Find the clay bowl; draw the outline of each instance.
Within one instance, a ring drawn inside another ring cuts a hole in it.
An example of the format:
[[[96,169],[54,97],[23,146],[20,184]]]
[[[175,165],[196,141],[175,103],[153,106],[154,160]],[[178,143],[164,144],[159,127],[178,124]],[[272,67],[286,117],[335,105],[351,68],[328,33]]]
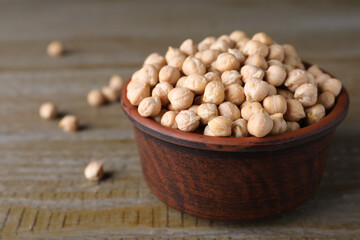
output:
[[[349,100],[347,91],[343,88],[337,99],[334,107],[325,118],[314,124],[289,133],[261,138],[252,137],[242,138],[234,138],[212,137],[194,133],[188,133],[165,127],[149,118],[144,118],[139,115],[136,107],[131,105],[126,96],[127,83],[123,88],[121,104],[126,115],[133,124],[135,136],[141,160],[143,174],[149,188],[161,201],[174,208],[191,215],[214,220],[252,220],[276,216],[286,212],[300,205],[310,198],[319,186],[324,170],[328,152],[336,128],[342,121],[348,112]]]

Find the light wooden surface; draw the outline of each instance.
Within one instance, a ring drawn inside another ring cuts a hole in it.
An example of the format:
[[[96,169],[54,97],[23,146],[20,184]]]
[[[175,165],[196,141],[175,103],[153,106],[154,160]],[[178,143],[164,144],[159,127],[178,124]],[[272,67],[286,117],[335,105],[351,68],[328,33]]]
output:
[[[360,3],[356,1],[292,1],[106,1],[17,1],[0,1],[0,239],[137,239],[141,238],[196,239],[360,239],[360,68]],[[118,73],[128,78],[150,52],[164,52],[168,45],[176,46],[189,36],[198,42],[206,36],[228,33],[235,29],[242,29],[251,34],[264,30],[278,42],[294,44],[303,59],[320,65],[342,80],[351,95],[350,113],[344,123],[337,130],[329,156],[325,175],[321,186],[315,197],[302,206],[280,217],[252,223],[236,223],[214,222],[189,216],[166,206],[153,196],[143,180],[131,127],[118,104],[97,108],[86,106],[86,95],[89,90],[106,84],[112,74]],[[75,134],[64,133],[57,126],[57,121],[44,121],[38,118],[38,106],[45,101],[52,101],[58,104],[61,111],[77,115],[85,129]],[[108,177],[98,184],[87,182],[83,176],[83,168],[92,159],[103,160]],[[62,40],[71,51],[66,57],[51,60],[45,53],[46,44],[53,39]]]

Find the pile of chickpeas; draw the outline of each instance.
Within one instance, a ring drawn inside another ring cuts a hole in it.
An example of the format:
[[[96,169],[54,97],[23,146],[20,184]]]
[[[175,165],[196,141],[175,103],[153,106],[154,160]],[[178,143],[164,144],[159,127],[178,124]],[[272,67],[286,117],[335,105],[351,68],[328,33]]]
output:
[[[155,53],[150,54],[146,59],[142,68],[134,73],[127,87],[127,97],[131,104],[138,107],[138,113],[144,117],[150,117],[164,126],[188,132],[199,132],[209,136],[222,136],[245,137],[249,136],[262,137],[280,134],[298,129],[317,122],[322,119],[333,106],[342,86],[340,81],[323,72],[317,65],[313,65],[306,69],[293,46],[289,44],[281,45],[275,42],[265,33],[257,33],[250,38],[242,31],[237,30],[228,35],[223,35],[217,38],[213,37],[207,37],[196,45],[192,39],[187,39],[177,48],[169,47],[165,56]]]

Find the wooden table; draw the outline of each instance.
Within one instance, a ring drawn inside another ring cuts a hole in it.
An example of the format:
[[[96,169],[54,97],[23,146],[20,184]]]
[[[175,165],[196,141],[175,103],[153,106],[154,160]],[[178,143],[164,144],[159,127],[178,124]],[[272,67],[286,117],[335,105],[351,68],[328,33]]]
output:
[[[1,239],[135,239],[146,238],[191,239],[195,238],[232,239],[360,239],[360,65],[360,2],[322,1],[318,4],[308,1],[180,1],[65,1],[8,1],[0,1],[0,221]],[[157,51],[164,53],[167,46],[178,46],[182,40],[190,37],[197,41],[209,35],[218,35],[230,32],[235,29],[242,29],[251,34],[264,30],[278,42],[294,44],[303,59],[319,64],[343,81],[351,96],[350,112],[346,120],[338,129],[332,145],[322,185],[314,197],[304,205],[280,217],[252,223],[235,223],[215,222],[189,216],[164,205],[150,191],[143,180],[137,151],[130,124],[122,112],[119,103],[95,109],[86,104],[86,94],[90,89],[99,88],[106,84],[110,76],[117,73],[127,78],[138,68],[149,53]],[[38,116],[38,106],[45,101],[55,101],[63,112],[77,115],[84,127],[82,131],[72,134],[62,132],[55,121],[43,121]],[[97,184],[86,181],[83,175],[84,168],[91,159],[102,160],[107,171],[106,179]],[[55,38],[64,42],[70,51],[65,57],[56,59],[49,58],[45,51],[47,43]]]

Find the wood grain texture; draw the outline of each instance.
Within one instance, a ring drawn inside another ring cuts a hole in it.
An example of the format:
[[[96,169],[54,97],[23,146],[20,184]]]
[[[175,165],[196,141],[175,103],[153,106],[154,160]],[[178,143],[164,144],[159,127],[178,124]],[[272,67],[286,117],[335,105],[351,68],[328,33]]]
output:
[[[7,0],[0,3],[0,230],[1,239],[232,239],[359,239],[360,233],[360,117],[360,81],[360,5],[358,1],[271,1],[213,1],[101,1],[49,1],[45,0],[29,1]],[[106,84],[112,74],[118,73],[127,78],[139,67],[147,54],[156,51],[163,53],[168,45],[176,46],[189,36],[198,41],[206,36],[228,33],[237,28],[245,30],[250,34],[260,31],[268,32],[277,42],[294,44],[303,59],[320,65],[342,80],[349,91],[351,103],[348,117],[338,129],[331,147],[323,181],[315,197],[304,205],[280,217],[253,223],[237,223],[215,222],[189,216],[164,205],[151,194],[143,179],[131,125],[122,113],[118,104],[97,108],[86,106],[86,95],[89,90]],[[55,101],[62,112],[75,113],[86,128],[75,134],[64,133],[58,129],[56,121],[42,121],[37,114],[39,105],[45,101]],[[104,161],[108,177],[98,184],[87,182],[83,177],[83,170],[90,159],[99,159]],[[45,51],[47,43],[54,39],[60,39],[69,47],[70,53],[62,58],[50,60]]]

